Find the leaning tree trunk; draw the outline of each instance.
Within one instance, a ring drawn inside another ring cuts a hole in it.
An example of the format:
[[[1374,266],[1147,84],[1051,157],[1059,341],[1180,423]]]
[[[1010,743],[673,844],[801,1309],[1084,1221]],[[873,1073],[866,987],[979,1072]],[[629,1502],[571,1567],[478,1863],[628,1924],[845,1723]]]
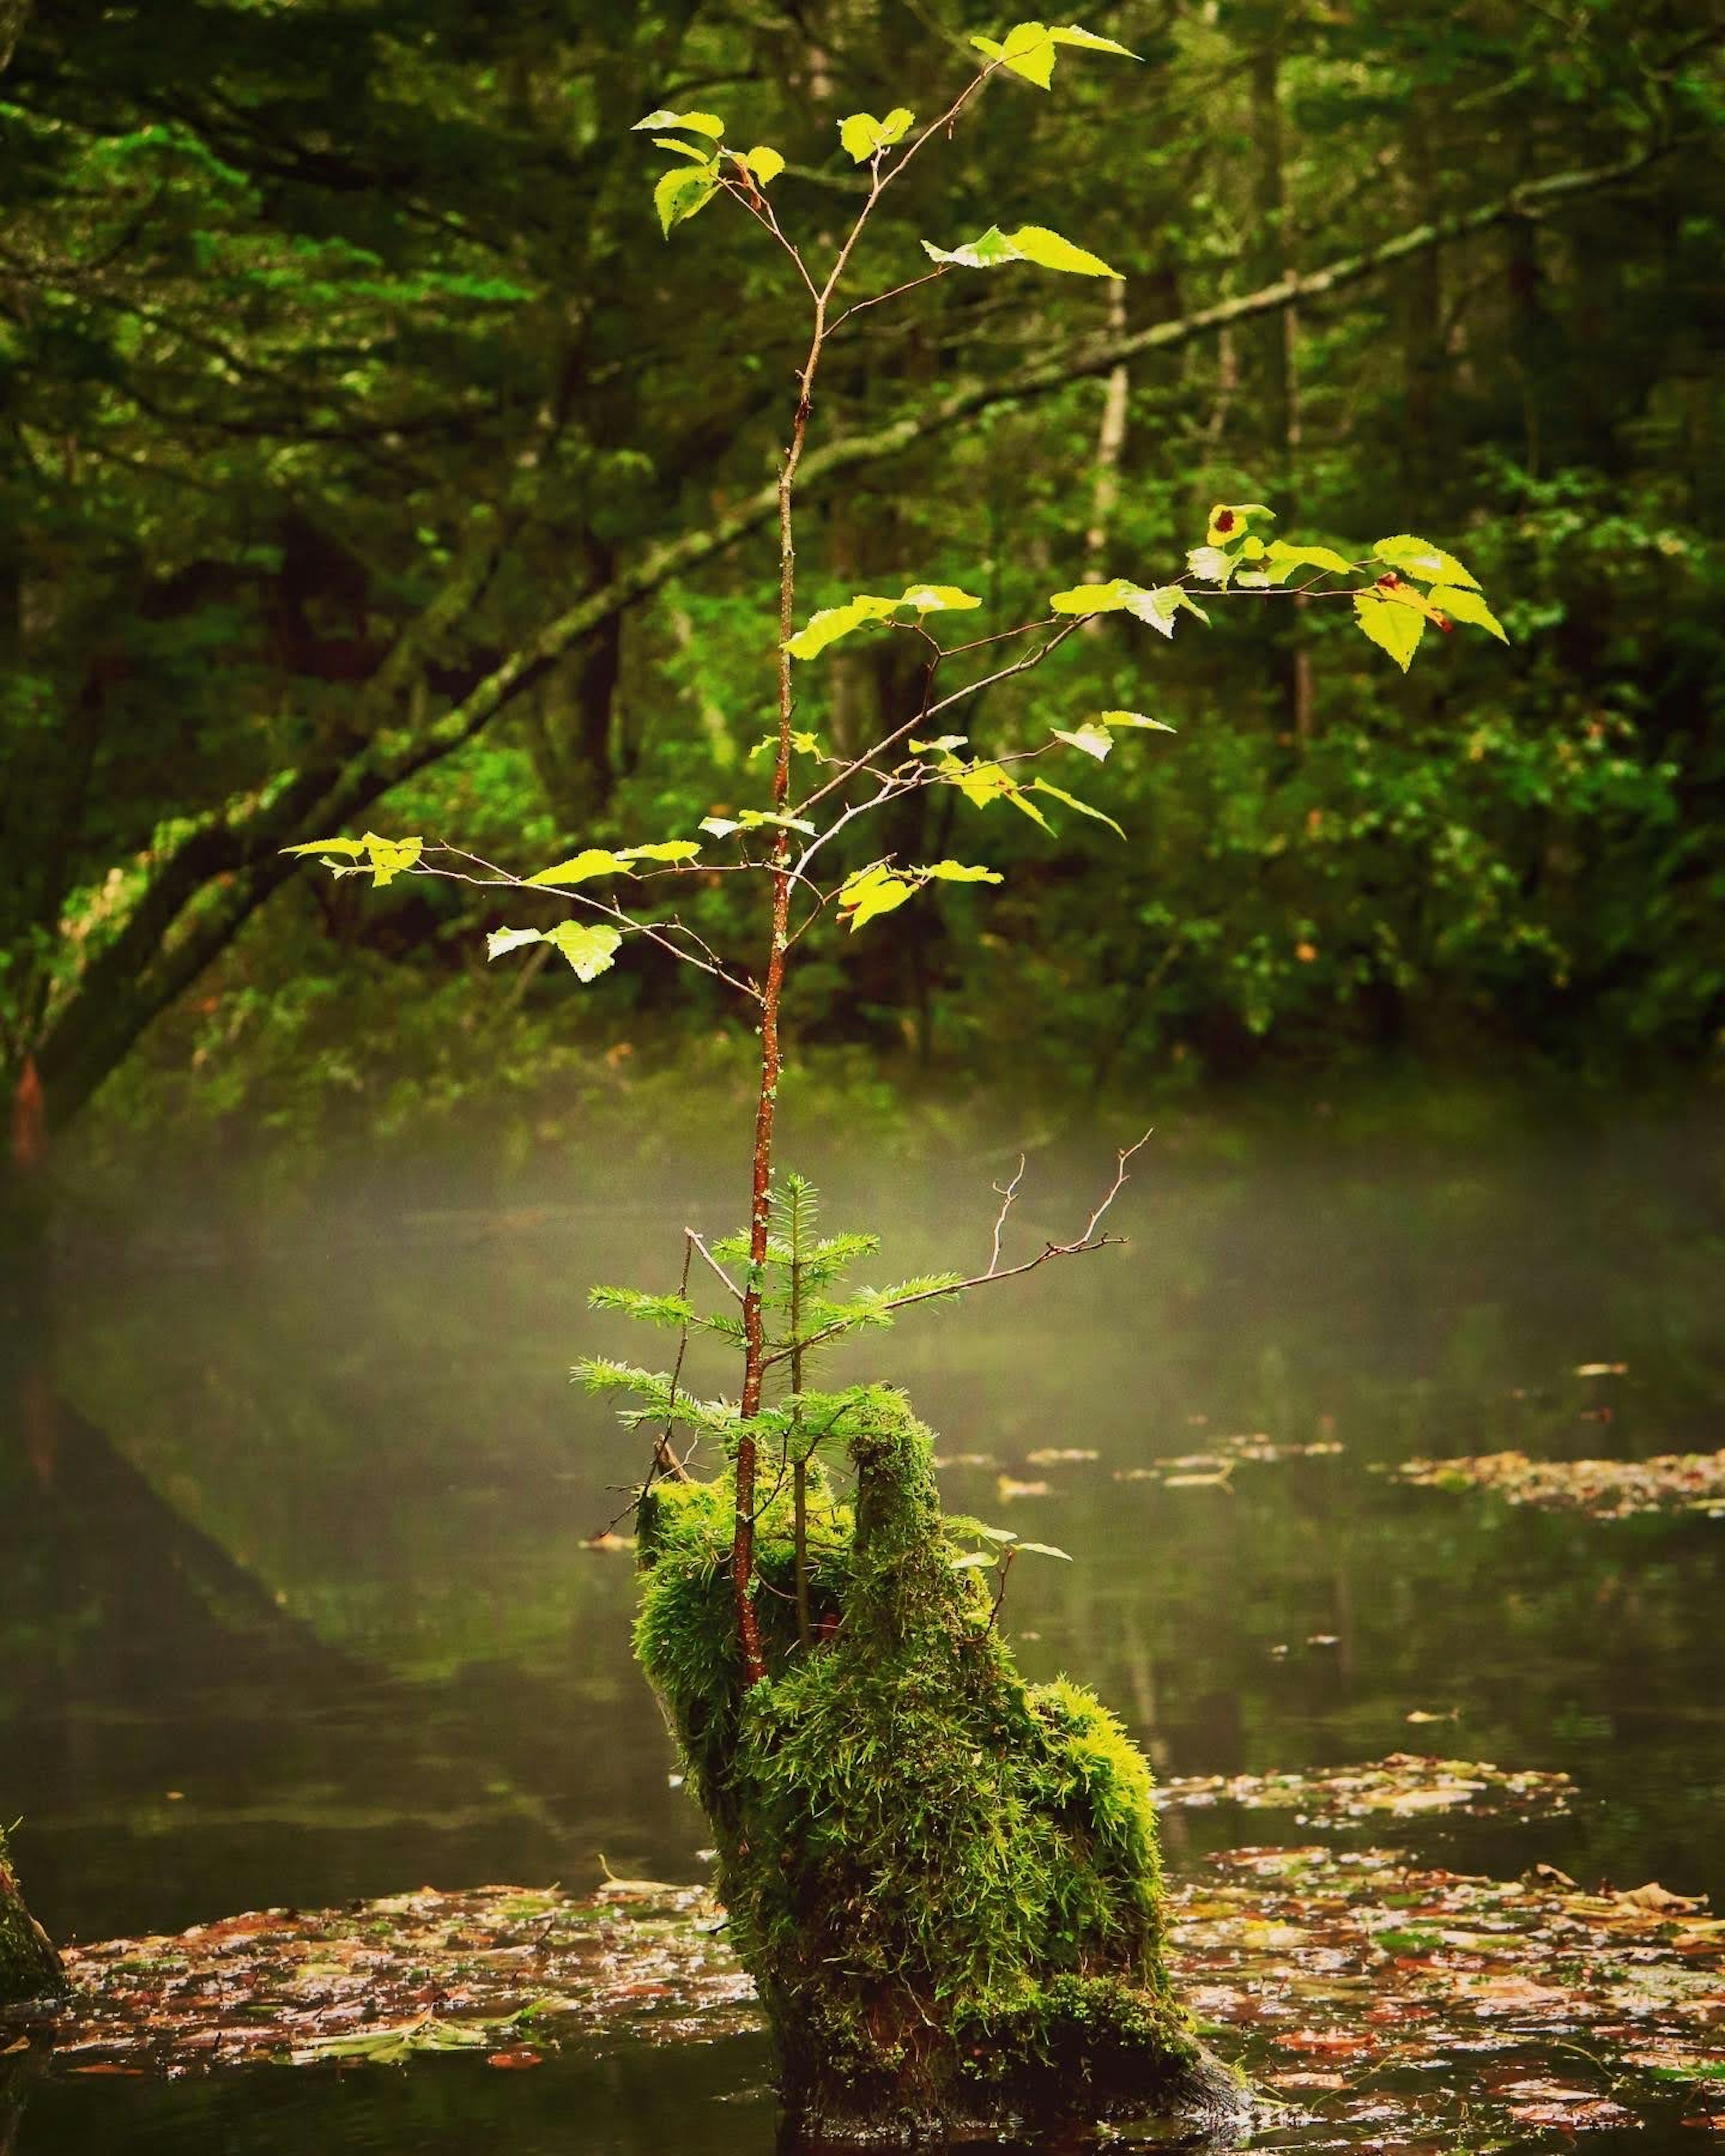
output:
[[[876,1388],[845,1423],[858,1480],[855,1515],[811,1481],[807,1504],[814,1650],[798,1647],[791,1502],[781,1494],[761,1510],[755,1548],[764,1681],[743,1684],[726,1573],[732,1498],[728,1485],[661,1481],[642,1504],[639,1655],[668,1711],[717,1840],[731,1935],[770,2015],[792,2118],[817,2138],[879,2139],[999,2128],[1025,2118],[1175,2112],[1216,2130],[1245,2114],[1244,2084],[1201,2047],[1172,1994],[1163,1958],[1163,1906],[1149,1772],[1140,1753],[1091,1694],[1070,1683],[1026,1686],[993,1626],[993,1599],[947,1532],[936,1490],[930,1438],[896,1392]]]
[[[26,1908],[12,1865],[3,1829],[0,1829],[0,2006],[62,1990],[67,1983],[59,1958],[44,1930]]]

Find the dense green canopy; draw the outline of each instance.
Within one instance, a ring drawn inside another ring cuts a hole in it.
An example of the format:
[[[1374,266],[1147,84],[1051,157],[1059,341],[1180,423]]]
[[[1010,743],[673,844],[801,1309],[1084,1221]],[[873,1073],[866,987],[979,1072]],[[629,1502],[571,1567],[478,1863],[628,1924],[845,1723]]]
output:
[[[33,1060],[50,1124],[72,1117],[145,1037],[159,1068],[220,1067],[219,1107],[344,1094],[377,1117],[403,1063],[449,1091],[470,1068],[454,1014],[481,993],[485,1062],[533,1067],[547,1028],[607,1050],[648,1026],[711,1032],[717,992],[639,947],[590,998],[551,975],[474,985],[485,895],[402,880],[379,899],[300,876],[279,848],[339,829],[434,829],[524,869],[758,798],[773,654],[771,488],[803,323],[783,258],[726,201],[662,240],[650,192],[665,161],[630,126],[655,106],[713,108],[788,159],[773,200],[817,257],[863,183],[838,134],[847,114],[937,110],[971,62],[964,33],[1005,28],[946,1],[476,8],[455,0],[61,0],[27,17],[0,89],[0,1055],[10,1086]],[[1212,500],[1260,499],[1308,539],[1423,531],[1480,571],[1510,630],[1408,680],[1339,620],[1235,608],[1204,637],[1086,633],[1055,667],[972,708],[975,740],[1029,712],[1060,726],[1122,705],[1173,724],[1088,775],[1127,843],[1096,824],[1013,835],[1016,871],[999,890],[937,886],[850,947],[814,947],[799,1015],[834,1040],[1076,1067],[1097,1085],[1178,1055],[1211,1066],[1390,1038],[1509,1040],[1574,1063],[1707,1052],[1725,1014],[1721,506],[1719,54],[1680,0],[1423,10],[1281,0],[1122,0],[1086,18],[1142,62],[1062,65],[1055,95],[1005,75],[870,226],[854,290],[885,292],[983,230],[1050,225],[1126,274],[1124,285],[1014,265],[947,275],[845,326],[821,377],[800,558],[809,605],[922,578],[962,584],[1004,624],[1081,578],[1176,573]],[[904,641],[870,632],[803,670],[799,721],[853,744],[916,680]],[[896,834],[910,859],[948,850],[938,828]]]

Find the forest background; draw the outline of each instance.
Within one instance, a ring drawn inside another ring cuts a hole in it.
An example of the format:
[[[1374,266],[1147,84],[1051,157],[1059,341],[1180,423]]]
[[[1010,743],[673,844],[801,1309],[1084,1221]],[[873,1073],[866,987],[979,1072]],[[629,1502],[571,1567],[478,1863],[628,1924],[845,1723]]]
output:
[[[455,5],[439,0],[61,0],[0,17],[0,1065],[25,1147],[78,1129],[98,1152],[143,1129],[192,1156],[260,1129],[298,1153],[485,1124],[519,1148],[615,1108],[639,1122],[701,1076],[745,1089],[748,1053],[708,982],[637,940],[591,995],[557,965],[485,972],[486,894],[403,877],[385,892],[296,872],[283,846],[365,826],[453,839],[520,870],[766,801],[775,620],[772,486],[803,324],[782,257],[743,219],[704,218],[664,245],[649,196],[662,162],[629,127],[653,106],[717,106],[790,157],[774,203],[819,250],[865,184],[837,144],[840,117],[943,96],[987,21],[950,1]],[[1343,544],[1409,528],[1461,555],[1492,593],[1512,643],[1461,638],[1411,677],[1324,609],[1241,606],[1170,641],[1096,624],[1050,668],[971,707],[973,740],[1126,704],[1173,726],[1087,774],[1086,795],[1122,824],[993,834],[1004,886],[943,887],[802,965],[798,1019],[824,1096],[853,1111],[925,1072],[1083,1110],[1122,1089],[1417,1059],[1423,1067],[1609,1081],[1718,1067],[1725,1011],[1725,446],[1719,352],[1725,316],[1724,34],[1686,0],[1471,0],[1440,11],[1351,0],[1122,0],[1084,15],[1145,64],[1071,72],[1058,99],[1002,77],[939,164],[896,188],[869,228],[856,288],[880,291],[927,269],[920,245],[1036,217],[1058,172],[1062,232],[1126,272],[1122,285],[1009,270],[950,275],[849,321],[827,357],[798,554],[808,607],[911,578],[962,584],[1005,622],[1081,577],[1177,575],[1214,500],[1270,501],[1290,536]],[[882,634],[803,669],[798,720],[845,751],[916,704],[915,652]],[[950,788],[915,796],[880,847],[934,860],[973,809]],[[723,948],[729,894],[715,875],[702,925]]]

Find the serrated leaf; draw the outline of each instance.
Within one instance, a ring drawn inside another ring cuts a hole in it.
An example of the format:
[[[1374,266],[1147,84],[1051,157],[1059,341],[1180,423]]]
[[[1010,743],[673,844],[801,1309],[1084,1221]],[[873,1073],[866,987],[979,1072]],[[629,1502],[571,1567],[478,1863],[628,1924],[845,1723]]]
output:
[[[1126,609],[1137,619],[1147,623],[1171,639],[1175,620],[1179,612],[1187,611],[1207,624],[1209,618],[1183,588],[1176,585],[1134,593],[1125,601]]]
[[[1049,89],[1056,54],[1055,40],[1042,23],[1032,21],[1015,25],[1000,42],[977,36],[971,42],[992,59],[1003,62],[1010,70],[1041,89]]]
[[[812,732],[793,729],[790,737],[793,752],[808,754],[819,754],[819,747],[818,739]],[[777,752],[779,743],[778,734],[768,734],[753,745],[747,753],[747,760],[752,761],[764,752]]]
[[[757,146],[748,151],[744,162],[749,172],[757,187],[765,189],[784,170],[786,161],[778,151],[768,146]]]
[[[394,841],[369,832],[364,834],[361,842],[373,875],[374,888],[383,889],[400,873],[416,865],[421,856],[424,841],[418,836]]]
[[[1353,603],[1357,623],[1368,639],[1391,654],[1405,674],[1425,629],[1425,620],[1417,612],[1392,603],[1373,593],[1356,593]]]
[[[1188,551],[1187,560],[1189,572],[1201,580],[1225,587],[1234,572],[1235,563],[1234,557],[1215,545],[1207,544]]]
[[[1335,550],[1322,547],[1299,547],[1278,540],[1271,542],[1264,557],[1266,570],[1272,583],[1281,583],[1296,567],[1311,567],[1341,574],[1352,572],[1353,565]]]
[[[932,259],[959,266],[983,269],[999,266],[1019,259],[1018,253],[998,227],[991,226],[976,239],[952,249],[942,249],[925,239],[921,244]]]
[[[1379,597],[1390,603],[1412,609],[1447,634],[1451,628],[1452,623],[1426,594],[1394,572],[1378,579],[1374,588]]]
[[[1042,1554],[1068,1562],[1073,1562],[1069,1553],[1055,1546],[1034,1542],[1021,1542],[1016,1546],[1019,1553]]]
[[[968,739],[967,736],[947,734],[927,741],[912,738],[907,744],[910,752],[916,754],[927,753],[946,753],[966,743]]]
[[[1105,761],[1114,745],[1112,736],[1103,725],[1087,724],[1071,731],[1057,728],[1050,729],[1054,738],[1101,762]]]
[[[545,934],[543,940],[553,945],[565,957],[580,980],[588,983],[611,968],[622,939],[619,932],[608,927],[565,921]]]
[[[1085,615],[1123,609],[1134,599],[1144,595],[1142,588],[1128,579],[1115,578],[1105,583],[1084,584],[1051,594],[1049,603],[1057,613]]]
[[[987,867],[961,864],[948,859],[936,863],[917,867],[912,871],[920,878],[966,884],[989,883],[999,884],[1004,881],[1003,875]]]
[[[806,624],[788,639],[785,647],[792,657],[801,660],[817,656],[829,644],[865,624],[889,618],[901,602],[880,595],[858,594],[836,607],[817,610]]]
[[[1206,544],[1214,547],[1234,543],[1241,537],[1254,516],[1273,518],[1275,513],[1262,503],[1219,504],[1214,506],[1209,513],[1206,538]]]
[[[1065,273],[1121,280],[1122,275],[1095,254],[1080,248],[1049,228],[1024,224],[1007,237],[1020,258],[1044,268]]]
[[[1478,589],[1478,581],[1456,558],[1413,534],[1398,534],[1376,541],[1372,552],[1377,558],[1423,581]]]
[[[912,606],[919,611],[971,609],[981,606],[982,599],[956,587],[918,583],[907,587],[901,597],[899,604]]]
[[[730,835],[742,828],[739,821],[715,815],[701,819],[699,827],[716,837],[722,839]]]
[[[661,108],[655,110],[634,124],[630,131],[650,131],[655,129],[679,128],[701,134],[716,141],[722,138],[725,123],[717,116],[703,111],[679,112]]]
[[[850,915],[849,925],[852,933],[872,918],[896,909],[914,896],[917,883],[898,872],[877,865],[851,876],[840,888],[838,902],[840,911]]]
[[[1116,40],[1093,33],[1073,24],[1061,28],[1051,28],[1047,33],[1055,44],[1113,54],[1137,59],[1139,56]]]
[[[742,828],[770,826],[794,831],[809,835],[815,835],[817,828],[812,822],[788,814],[745,808],[738,813]]]
[[[709,170],[711,167],[711,153],[670,136],[655,136],[654,146],[675,153]]]
[[[624,862],[642,860],[672,864],[686,861],[697,856],[701,850],[698,842],[685,840],[647,843],[619,850],[616,858]]]
[[[542,932],[536,929],[522,929],[504,928],[488,932],[486,939],[488,960],[493,960],[514,949],[543,940]]]
[[[998,1544],[1006,1545],[1017,1543],[1019,1539],[1014,1532],[973,1522],[968,1524],[969,1531]]]
[[[702,167],[676,167],[663,175],[655,187],[652,196],[664,234],[667,239],[675,225],[696,214],[712,196],[718,184],[708,169]]]
[[[552,886],[568,886],[601,874],[629,873],[626,857],[607,849],[590,848],[562,862],[537,872],[522,880],[529,887]]]
[[[1107,711],[1100,715],[1099,723],[1106,726],[1160,731],[1173,733],[1177,731],[1167,723],[1139,713],[1124,711]]]
[[[978,762],[968,764],[956,764],[950,774],[950,780],[973,804],[983,808],[1014,791],[1014,783],[1002,767],[992,762]]]
[[[839,123],[842,146],[856,163],[866,162],[901,139],[913,122],[914,114],[907,108],[897,107],[880,121],[866,112],[851,115]]]
[[[334,838],[297,844],[280,849],[281,854],[296,856],[326,854],[334,854],[357,859],[367,850],[363,841],[347,838]]]
[[[1045,779],[1038,778],[1029,783],[1032,790],[1054,797],[1067,807],[1106,825],[1123,840],[1127,835],[1122,827],[1112,818]]]
[[[1506,632],[1478,591],[1449,586],[1434,587],[1429,595],[1433,603],[1447,612],[1454,619],[1484,628],[1505,644],[1510,642]]]
[[[951,1557],[948,1561],[952,1568],[956,1570],[988,1568],[994,1567],[999,1560],[992,1553],[984,1551],[974,1551]]]

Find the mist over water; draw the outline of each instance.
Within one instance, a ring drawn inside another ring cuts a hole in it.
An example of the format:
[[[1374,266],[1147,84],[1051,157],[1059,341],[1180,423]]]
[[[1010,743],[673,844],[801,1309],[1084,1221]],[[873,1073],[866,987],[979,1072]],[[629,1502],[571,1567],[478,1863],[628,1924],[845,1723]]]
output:
[[[1167,1776],[1338,1764],[1408,1748],[1569,1771],[1584,1799],[1566,1818],[1399,1822],[1393,1835],[1417,1860],[1512,1876],[1542,1860],[1576,1876],[1725,1896],[1717,1820],[1725,1784],[1725,1525],[1702,1516],[1599,1522],[1394,1484],[1373,1468],[1414,1455],[1516,1449],[1563,1458],[1717,1449],[1724,1440],[1725,1116],[1703,1111],[1661,1123],[1344,1140],[1316,1119],[1234,1146],[1153,1139],[1107,1221],[1130,1240],[905,1320],[834,1358],[829,1374],[901,1382],[939,1436],[947,1504],[1072,1552],[1076,1563],[1016,1565],[1004,1617],[1029,1676],[1065,1671],[1098,1686]],[[475,1163],[388,1163],[265,1208],[153,1202],[142,1163],[136,1215],[63,1231],[47,1351],[50,1415],[8,1438],[0,1537],[0,1751],[32,1901],[62,1936],[169,1930],[238,1909],[502,1880],[591,1887],[601,1868],[679,1881],[702,1877],[706,1835],[629,1650],[630,1562],[583,1543],[625,1511],[647,1447],[567,1378],[578,1354],[660,1363],[664,1341],[585,1306],[594,1280],[675,1289],[685,1224],[720,1234],[738,1224],[743,1191],[715,1158],[593,1147],[498,1204]],[[217,2088],[53,2085],[32,2097],[20,2150],[125,2146],[227,2146],[449,2147],[478,2132],[521,2149],[565,2145],[570,2102],[592,2122],[579,2146],[766,2148],[771,2120],[758,2090],[758,2046],[557,2062],[529,2091],[459,2063],[346,2083],[279,2076],[247,2102]],[[947,1140],[928,1150],[807,1148],[828,1228],[875,1229],[886,1245],[870,1280],[985,1265],[1009,1152]],[[1037,1153],[1006,1229],[1009,1262],[1079,1231],[1132,1131]],[[1258,1432],[1281,1444],[1340,1448],[1169,1486],[1132,1471]],[[1225,1805],[1164,1816],[1168,1862],[1299,1829]],[[723,1363],[691,1356],[697,1389],[735,1390]]]

